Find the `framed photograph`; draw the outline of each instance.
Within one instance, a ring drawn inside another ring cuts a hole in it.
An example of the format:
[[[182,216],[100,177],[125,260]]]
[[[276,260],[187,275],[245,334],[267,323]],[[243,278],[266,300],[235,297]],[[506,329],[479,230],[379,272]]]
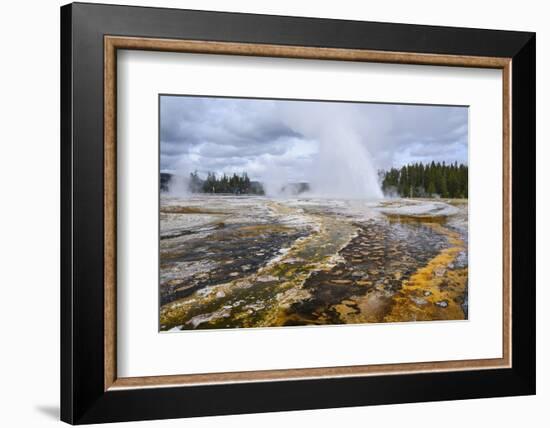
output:
[[[61,7],[61,250],[61,419],[76,424],[535,394],[535,37],[534,33],[75,3]]]

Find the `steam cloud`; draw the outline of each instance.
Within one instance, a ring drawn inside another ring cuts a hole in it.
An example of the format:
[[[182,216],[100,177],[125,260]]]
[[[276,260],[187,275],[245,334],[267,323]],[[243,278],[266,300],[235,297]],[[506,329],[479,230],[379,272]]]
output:
[[[361,136],[360,131],[355,125],[359,119],[353,105],[314,103],[309,103],[306,109],[295,103],[286,105],[283,111],[283,117],[286,123],[295,130],[305,135],[309,135],[319,142],[319,149],[315,159],[314,166],[309,172],[312,193],[321,196],[374,199],[381,198],[382,194],[377,177],[377,171],[368,148],[367,135]]]

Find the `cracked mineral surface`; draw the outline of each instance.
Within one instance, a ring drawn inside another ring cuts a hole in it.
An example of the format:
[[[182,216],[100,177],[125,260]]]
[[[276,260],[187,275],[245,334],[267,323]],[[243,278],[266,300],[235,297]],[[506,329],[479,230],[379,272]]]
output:
[[[160,212],[160,331],[233,328],[450,320],[467,319],[468,281],[467,200],[447,200],[391,199],[376,201],[304,198],[298,199],[273,199],[256,196],[195,195],[184,199],[162,197]]]

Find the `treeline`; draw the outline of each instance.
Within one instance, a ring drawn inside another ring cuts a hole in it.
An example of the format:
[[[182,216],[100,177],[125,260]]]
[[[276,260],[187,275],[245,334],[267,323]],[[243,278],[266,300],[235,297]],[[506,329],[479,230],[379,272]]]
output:
[[[195,172],[190,174],[190,189],[192,192],[217,193],[248,194],[264,194],[264,190],[260,183],[251,181],[246,172],[244,172],[240,175],[234,174],[231,176],[224,174],[218,178],[215,173],[209,172],[205,180],[200,179],[197,172]]]
[[[380,175],[382,179],[382,189],[386,195],[397,195],[403,197],[432,197],[455,198],[468,198],[468,166],[456,162],[452,164],[436,163],[432,161],[430,164],[417,163],[406,165],[399,169],[393,168],[388,171],[382,171]]]

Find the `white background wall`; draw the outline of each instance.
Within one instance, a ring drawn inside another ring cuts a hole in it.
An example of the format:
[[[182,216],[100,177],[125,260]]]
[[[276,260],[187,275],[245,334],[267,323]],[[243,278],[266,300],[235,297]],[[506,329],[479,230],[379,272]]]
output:
[[[58,425],[59,387],[59,66],[59,6],[64,3],[57,0],[27,1],[4,2],[0,8],[1,53],[0,76],[0,187],[2,204],[0,208],[0,410],[0,420],[3,427],[38,427]],[[231,0],[149,0],[123,2],[127,4],[305,16],[533,31],[537,31],[537,104],[538,248],[537,263],[542,269],[549,260],[549,224],[542,219],[550,217],[546,183],[550,183],[550,159],[548,117],[549,75],[550,28],[547,21],[550,16],[543,1],[471,0],[444,2],[437,0],[362,2],[355,0],[324,1],[270,0],[263,1]],[[549,357],[549,315],[544,303],[549,294],[545,272],[538,269],[538,332],[538,396],[532,397],[508,398],[325,410],[149,422],[140,426],[178,427],[256,427],[306,426],[329,427],[351,424],[358,426],[459,427],[491,425],[500,427],[541,426],[548,424],[549,417],[544,406],[550,405],[550,370],[545,362]]]

